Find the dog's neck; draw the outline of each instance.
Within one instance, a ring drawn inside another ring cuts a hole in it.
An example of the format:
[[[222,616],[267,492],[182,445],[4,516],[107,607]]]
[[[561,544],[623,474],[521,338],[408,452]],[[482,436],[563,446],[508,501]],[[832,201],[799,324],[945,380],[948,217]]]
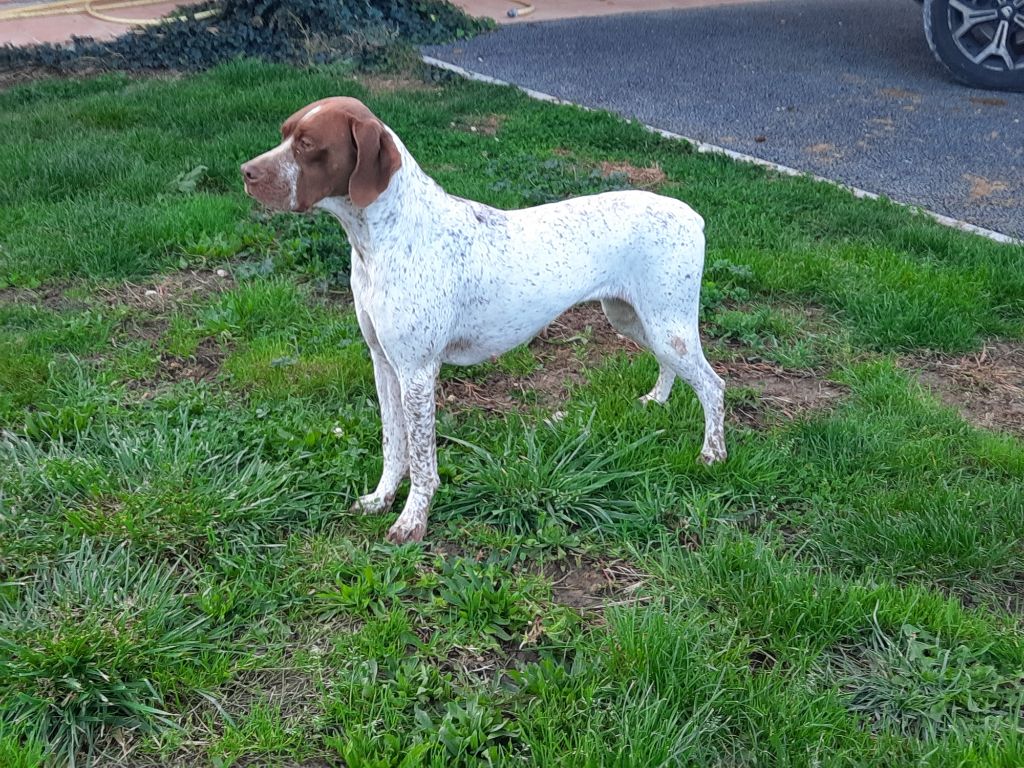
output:
[[[422,170],[393,131],[387,128],[401,155],[401,165],[391,178],[387,187],[375,201],[365,208],[355,206],[347,195],[326,198],[315,204],[316,208],[327,211],[337,219],[344,229],[354,250],[363,258],[373,259],[374,254],[386,248],[390,242],[408,242],[408,232],[421,232],[425,235],[433,220],[428,213],[435,207],[428,201],[439,196],[446,196],[444,190]]]

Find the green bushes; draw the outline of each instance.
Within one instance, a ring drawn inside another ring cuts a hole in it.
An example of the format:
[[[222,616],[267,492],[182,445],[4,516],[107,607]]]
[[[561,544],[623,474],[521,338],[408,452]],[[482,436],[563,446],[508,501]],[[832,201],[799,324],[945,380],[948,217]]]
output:
[[[61,71],[102,68],[133,71],[162,70],[198,71],[241,56],[302,64],[322,63],[340,58],[352,60],[363,66],[379,66],[394,58],[398,39],[414,43],[440,42],[473,34],[487,27],[487,22],[470,18],[445,0],[277,0],[217,0],[188,8],[189,16],[132,32],[108,42],[76,37],[67,45],[48,44],[24,48],[0,47],[0,68],[40,67]]]

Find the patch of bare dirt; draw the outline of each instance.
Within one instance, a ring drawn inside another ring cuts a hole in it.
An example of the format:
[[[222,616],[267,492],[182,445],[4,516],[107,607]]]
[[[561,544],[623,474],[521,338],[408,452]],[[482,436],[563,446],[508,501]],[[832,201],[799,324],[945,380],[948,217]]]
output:
[[[807,146],[804,151],[817,159],[825,163],[831,163],[842,158],[844,154],[833,144],[823,142]]]
[[[199,344],[194,354],[186,358],[165,354],[161,355],[159,374],[166,381],[180,381],[189,380],[194,382],[205,381],[213,381],[219,371],[225,354],[223,349],[211,338],[204,338]]]
[[[530,572],[541,574],[551,581],[553,602],[590,614],[590,621],[600,623],[604,608],[641,602],[647,598],[635,594],[645,584],[647,576],[623,561],[602,562],[582,558],[573,560],[567,559],[528,568]],[[546,636],[542,617],[537,615],[522,634],[502,643],[501,650],[493,649],[455,648],[442,665],[443,669],[481,680],[495,680],[501,678],[509,669],[538,661],[540,656],[535,646]]]
[[[1024,572],[1015,572],[1008,578],[991,585],[968,581],[964,583],[956,582],[949,584],[940,581],[935,583],[936,588],[946,597],[958,601],[968,610],[974,610],[980,607],[997,611],[1004,611],[1014,616],[1024,615]]]
[[[1005,583],[1003,589],[1000,590],[998,602],[999,606],[1014,615],[1024,615],[1024,573],[1016,573],[1013,578]]]
[[[973,201],[982,200],[1009,190],[1009,184],[1003,181],[990,179],[986,177],[968,173],[964,173],[963,178],[970,184],[969,195],[969,199]]]
[[[454,411],[474,407],[497,413],[520,411],[535,405],[549,410],[566,402],[573,387],[585,382],[585,370],[600,364],[616,352],[623,351],[632,356],[646,351],[633,341],[617,333],[607,321],[598,302],[576,306],[547,327],[529,346],[541,366],[529,375],[519,376],[497,370],[491,372],[482,380],[451,378],[440,381],[437,406]],[[746,387],[758,392],[757,402],[739,402],[727,409],[731,419],[755,427],[762,427],[779,416],[790,419],[807,412],[829,408],[848,391],[842,385],[828,381],[813,371],[785,369],[771,362],[735,359],[714,361],[713,366],[729,388]]]
[[[881,88],[878,93],[885,97],[897,100],[907,100],[916,103],[921,101],[922,97],[920,93],[897,87]]]
[[[491,648],[455,647],[439,665],[441,671],[453,673],[461,677],[473,678],[481,682],[490,681],[501,678],[507,670],[515,667],[518,660],[527,663],[536,660],[535,652],[520,653],[518,638],[503,644],[501,651]]]
[[[470,406],[494,412],[508,412],[523,409],[526,402],[530,400],[543,407],[552,407],[565,402],[572,387],[584,382],[584,370],[620,350],[633,354],[641,351],[639,346],[619,334],[610,326],[597,302],[576,306],[551,324],[528,345],[540,364],[537,370],[525,376],[517,376],[501,371],[493,371],[482,381],[457,378],[441,380],[438,401],[440,407],[457,410],[461,407]]]
[[[126,386],[133,399],[143,401],[151,400],[165,387],[180,382],[189,381],[194,383],[215,381],[220,371],[223,361],[227,353],[213,338],[203,338],[193,354],[183,357],[164,352],[160,353],[156,371],[151,376],[126,382]]]
[[[0,303],[23,303],[41,305],[54,311],[87,306],[83,300],[68,296],[80,288],[111,308],[122,305],[154,312],[161,312],[180,304],[222,291],[234,284],[227,270],[219,270],[180,271],[154,277],[152,281],[137,283],[126,281],[120,285],[95,288],[85,283],[48,283],[33,289],[11,287],[0,289]]]
[[[430,92],[439,90],[439,86],[422,78],[409,75],[393,74],[366,74],[359,77],[359,81],[373,94],[400,92]]]
[[[482,116],[474,116],[470,118],[460,119],[450,123],[450,127],[464,132],[477,133],[491,137],[496,136],[503,122],[507,119],[505,115],[500,115],[493,114]]]
[[[22,304],[32,306],[40,306],[55,311],[85,307],[82,303],[71,299],[66,295],[71,285],[60,283],[48,283],[34,289],[15,287],[0,288],[0,304]]]
[[[752,427],[761,427],[780,416],[789,420],[810,412],[829,409],[847,393],[847,389],[839,384],[825,380],[813,371],[786,369],[771,362],[734,360],[717,362],[713,365],[725,381],[727,388],[744,387],[757,391],[757,401],[734,403],[727,411],[730,418]]]
[[[222,707],[234,717],[248,713],[257,703],[264,703],[274,708],[279,708],[283,719],[303,718],[316,708],[320,695],[316,682],[300,670],[285,667],[274,669],[262,669],[243,672],[224,687],[219,698]]]
[[[776,658],[769,652],[759,648],[755,648],[750,651],[748,658],[749,667],[752,672],[770,671],[776,666],[777,662]]]
[[[980,351],[957,357],[911,358],[904,360],[905,367],[917,370],[920,382],[946,405],[954,408],[970,423],[981,428],[1005,431],[1024,435],[1024,344],[1004,342],[988,342]]]
[[[182,271],[156,277],[153,282],[136,284],[127,281],[120,285],[101,289],[96,292],[98,297],[111,307],[129,307],[138,311],[127,316],[121,326],[117,341],[145,341],[158,348],[169,326],[171,312],[180,307],[196,304],[208,297],[232,287],[234,282],[226,270]],[[154,397],[161,385],[184,381],[213,381],[219,373],[226,351],[211,338],[203,338],[193,353],[187,356],[177,356],[161,350],[156,373],[148,378],[129,382],[129,389],[135,391],[142,400]]]
[[[641,189],[654,189],[666,181],[667,177],[663,170],[656,164],[650,167],[639,167],[627,162],[602,162],[599,166],[602,176],[606,178],[616,175],[621,175],[626,177],[631,186]]]
[[[971,103],[982,106],[997,106],[999,107],[1008,105],[1006,99],[995,97],[982,97],[972,96],[968,98]]]
[[[194,302],[213,294],[222,292],[235,284],[226,269],[215,270],[184,270],[154,277],[151,281],[136,283],[126,281],[120,285],[98,289],[95,294],[111,307],[122,305],[157,313],[166,311],[179,305]]]
[[[555,603],[583,611],[593,611],[637,601],[636,593],[646,582],[646,576],[624,561],[599,562],[584,559],[576,561],[564,560],[545,565],[542,572],[552,583],[552,598]]]

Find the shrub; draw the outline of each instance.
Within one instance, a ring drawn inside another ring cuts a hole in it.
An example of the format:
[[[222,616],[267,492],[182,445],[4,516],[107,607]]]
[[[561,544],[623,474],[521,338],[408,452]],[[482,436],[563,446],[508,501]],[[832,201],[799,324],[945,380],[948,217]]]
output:
[[[471,18],[444,0],[214,0],[189,8],[185,17],[159,25],[142,28],[108,42],[76,37],[68,44],[0,48],[0,69],[45,68],[61,72],[98,68],[135,71],[156,70],[199,71],[240,56],[255,57],[270,61],[316,64],[341,58],[355,60],[360,66],[377,66],[389,62],[399,39],[413,43],[440,42],[469,35],[488,27],[488,22]]]

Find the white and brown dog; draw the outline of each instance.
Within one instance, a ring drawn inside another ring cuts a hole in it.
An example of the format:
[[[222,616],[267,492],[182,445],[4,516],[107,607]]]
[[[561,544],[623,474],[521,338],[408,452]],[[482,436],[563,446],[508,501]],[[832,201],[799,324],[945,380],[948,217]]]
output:
[[[408,472],[412,485],[404,508],[387,537],[397,543],[423,539],[429,506],[437,486],[434,385],[442,362],[465,365],[487,360],[531,339],[556,317],[577,303],[599,299],[610,323],[623,334],[653,351],[661,366],[656,385],[642,400],[665,403],[677,375],[694,387],[705,413],[705,432],[701,460],[708,463],[724,459],[723,410],[724,385],[703,356],[698,330],[699,295],[704,257],[703,219],[679,200],[640,191],[612,192],[507,212],[449,195],[422,171],[395,134],[356,99],[339,97],[317,101],[296,112],[282,124],[282,144],[241,166],[246,192],[270,208],[298,212],[316,208],[334,214],[346,231],[352,247],[351,282],[358,321],[372,356],[383,427],[383,474],[375,491],[357,500],[354,508],[370,512],[387,511]]]

